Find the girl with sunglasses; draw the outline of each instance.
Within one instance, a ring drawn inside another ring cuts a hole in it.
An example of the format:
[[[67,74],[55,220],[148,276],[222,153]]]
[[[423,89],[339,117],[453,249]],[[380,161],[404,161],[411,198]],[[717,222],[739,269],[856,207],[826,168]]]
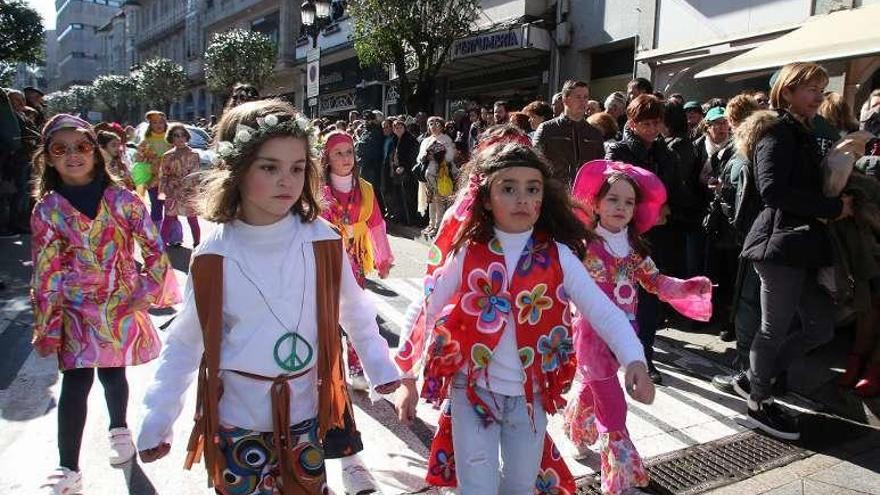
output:
[[[196,175],[199,171],[199,155],[189,147],[190,133],[182,123],[174,123],[168,126],[165,139],[173,147],[162,156],[159,172],[159,197],[164,203],[164,215],[160,230],[161,236],[166,245],[180,246],[183,240],[182,227],[177,215],[186,217],[191,230],[194,248],[200,243],[200,229],[194,203]]]
[[[124,367],[146,363],[159,355],[161,343],[146,310],[153,308],[170,307],[181,299],[174,275],[161,244],[157,230],[140,198],[117,183],[107,171],[94,131],[86,121],[72,115],[58,114],[48,122],[42,132],[44,147],[35,154],[34,196],[37,201],[31,218],[33,260],[32,299],[34,319],[33,346],[42,357],[56,355],[63,376],[58,408],[58,440],[60,467],[48,476],[42,493],[62,494],[77,493],[83,488],[79,467],[79,454],[86,418],[88,394],[94,380],[95,370],[104,388],[109,416],[110,464],[119,466],[129,461],[136,452],[125,420],[129,392]],[[142,263],[139,268],[133,254],[135,243],[140,247]]]

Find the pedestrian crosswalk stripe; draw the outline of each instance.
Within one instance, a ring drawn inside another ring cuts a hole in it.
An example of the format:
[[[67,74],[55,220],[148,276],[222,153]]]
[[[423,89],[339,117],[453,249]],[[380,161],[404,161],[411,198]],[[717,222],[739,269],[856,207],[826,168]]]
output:
[[[422,291],[417,289],[412,285],[403,279],[386,279],[381,281],[383,285],[389,288],[401,296],[411,301],[419,299],[422,295]]]

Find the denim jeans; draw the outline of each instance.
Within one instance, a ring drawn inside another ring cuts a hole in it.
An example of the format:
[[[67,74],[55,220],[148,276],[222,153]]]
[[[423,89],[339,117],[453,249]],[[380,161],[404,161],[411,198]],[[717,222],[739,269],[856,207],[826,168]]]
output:
[[[540,395],[536,394],[533,401],[534,425],[529,417],[525,396],[508,396],[492,393],[477,386],[476,393],[488,406],[498,421],[484,427],[467,397],[464,376],[458,375],[451,388],[452,426],[457,478],[460,495],[533,495],[543,451],[543,444],[547,423],[547,417],[541,405]],[[499,449],[501,470],[499,474]]]
[[[788,369],[794,359],[803,356],[805,352],[825,344],[833,338],[834,326],[834,312],[831,298],[819,287],[816,277],[816,271],[765,262],[755,262],[754,265],[760,279],[761,326],[751,345],[749,378],[751,385],[751,400],[758,402],[771,398],[772,380],[779,373]],[[796,315],[800,316],[801,327],[792,327],[792,322]]]

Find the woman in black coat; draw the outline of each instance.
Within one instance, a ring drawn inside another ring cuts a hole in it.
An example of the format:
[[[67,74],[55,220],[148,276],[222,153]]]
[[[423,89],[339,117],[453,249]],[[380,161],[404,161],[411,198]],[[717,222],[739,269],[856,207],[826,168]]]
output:
[[[752,261],[761,281],[761,328],[751,344],[749,374],[735,383],[736,391],[748,400],[748,416],[757,427],[776,437],[793,440],[799,438],[799,429],[792,419],[771,399],[772,381],[778,373],[787,369],[794,358],[802,356],[805,351],[829,341],[833,336],[833,308],[831,298],[820,289],[817,280],[817,269],[832,264],[831,244],[825,223],[852,215],[851,198],[826,198],[822,190],[822,155],[814,139],[811,123],[821,103],[828,76],[822,67],[812,63],[793,63],[783,67],[771,91],[771,103],[778,113],[778,119],[757,142],[753,157],[755,184],[763,206],[744,241],[742,257]],[[802,325],[792,328],[795,312],[799,314]]]
[[[417,183],[412,170],[415,165],[419,147],[417,139],[407,130],[404,122],[395,118],[392,123],[392,142],[385,159],[385,166],[391,183],[388,188],[390,197],[386,199],[390,215],[396,221],[408,226],[416,225],[418,216],[416,211],[417,199]]]

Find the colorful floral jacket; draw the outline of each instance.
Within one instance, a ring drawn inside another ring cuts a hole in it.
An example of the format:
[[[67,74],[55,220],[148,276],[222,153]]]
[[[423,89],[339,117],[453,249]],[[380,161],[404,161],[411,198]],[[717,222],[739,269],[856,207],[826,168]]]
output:
[[[494,240],[487,244],[470,243],[467,248],[459,294],[435,322],[427,352],[423,397],[438,404],[447,397],[448,389],[455,375],[461,371],[467,375],[467,395],[475,410],[486,425],[495,421],[490,409],[477,395],[475,389],[478,377],[488,378],[487,369],[511,313],[516,321],[517,344],[526,379],[524,389],[527,402],[531,403],[538,392],[545,412],[552,414],[565,406],[562,395],[570,385],[575,371],[568,300],[563,288],[563,276],[556,245],[545,235],[537,233],[527,242],[513,275],[506,272],[504,256],[499,242]],[[445,407],[432,445],[426,480],[435,486],[454,486],[456,481],[452,445],[451,416]],[[574,493],[573,479],[550,438],[546,435],[542,465],[536,484],[537,493]]]

